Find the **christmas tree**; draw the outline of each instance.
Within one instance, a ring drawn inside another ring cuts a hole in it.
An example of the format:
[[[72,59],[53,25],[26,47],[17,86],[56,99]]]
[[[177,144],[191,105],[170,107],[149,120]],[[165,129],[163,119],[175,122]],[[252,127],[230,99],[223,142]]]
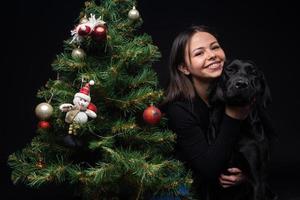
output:
[[[189,187],[191,182],[190,174],[186,171],[181,163],[172,157],[172,152],[175,139],[175,134],[168,130],[166,124],[167,120],[160,111],[158,107],[163,97],[163,91],[158,88],[158,82],[156,74],[151,65],[160,58],[159,49],[152,44],[151,36],[140,32],[139,28],[142,24],[142,19],[138,10],[135,0],[104,0],[99,2],[93,1],[87,1],[75,24],[70,37],[64,41],[63,51],[52,63],[53,70],[57,73],[57,77],[48,80],[47,84],[39,90],[37,96],[41,102],[35,109],[35,113],[39,120],[37,127],[37,134],[25,148],[9,156],[9,164],[12,169],[12,179],[15,184],[21,182],[32,187],[37,188],[49,184],[68,184],[74,189],[74,193],[85,199],[118,199],[126,193],[126,199],[145,199],[164,194],[178,196],[180,187],[184,186]]]

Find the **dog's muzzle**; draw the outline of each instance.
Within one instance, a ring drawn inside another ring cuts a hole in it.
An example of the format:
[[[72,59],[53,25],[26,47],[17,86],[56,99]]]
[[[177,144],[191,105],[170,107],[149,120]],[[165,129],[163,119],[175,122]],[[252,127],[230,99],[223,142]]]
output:
[[[235,88],[238,89],[244,89],[248,88],[249,84],[249,81],[244,79],[239,79],[235,81],[234,84]]]

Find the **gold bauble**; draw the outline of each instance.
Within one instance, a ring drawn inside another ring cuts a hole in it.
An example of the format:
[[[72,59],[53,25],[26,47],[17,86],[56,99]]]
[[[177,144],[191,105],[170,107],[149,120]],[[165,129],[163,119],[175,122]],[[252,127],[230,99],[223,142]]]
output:
[[[86,54],[83,49],[79,48],[75,48],[74,50],[73,48],[72,54],[72,58],[76,59],[80,59],[81,60],[85,59],[86,55]]]

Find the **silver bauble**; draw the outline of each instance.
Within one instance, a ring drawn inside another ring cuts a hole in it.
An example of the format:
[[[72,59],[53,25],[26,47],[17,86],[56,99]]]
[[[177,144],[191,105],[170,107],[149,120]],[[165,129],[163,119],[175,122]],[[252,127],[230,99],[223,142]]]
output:
[[[85,59],[86,55],[83,49],[79,48],[75,48],[74,50],[73,48],[72,54],[72,58],[76,59],[80,59],[81,60]]]
[[[41,103],[37,105],[35,109],[35,113],[38,118],[42,120],[46,120],[46,119],[50,118],[53,112],[53,107],[48,103],[44,103],[46,102],[42,103]]]
[[[133,9],[130,10],[128,14],[128,18],[132,20],[136,20],[140,18],[140,16],[139,12],[135,7],[134,5]]]

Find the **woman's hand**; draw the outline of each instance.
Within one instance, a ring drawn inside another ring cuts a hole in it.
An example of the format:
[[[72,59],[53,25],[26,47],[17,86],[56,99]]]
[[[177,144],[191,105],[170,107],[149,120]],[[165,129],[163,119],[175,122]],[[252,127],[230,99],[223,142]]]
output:
[[[225,175],[226,174],[221,174],[219,178],[219,182],[223,188],[227,188],[232,186],[237,185],[244,181],[246,178],[245,176],[239,168],[228,168],[227,170],[229,173]]]

